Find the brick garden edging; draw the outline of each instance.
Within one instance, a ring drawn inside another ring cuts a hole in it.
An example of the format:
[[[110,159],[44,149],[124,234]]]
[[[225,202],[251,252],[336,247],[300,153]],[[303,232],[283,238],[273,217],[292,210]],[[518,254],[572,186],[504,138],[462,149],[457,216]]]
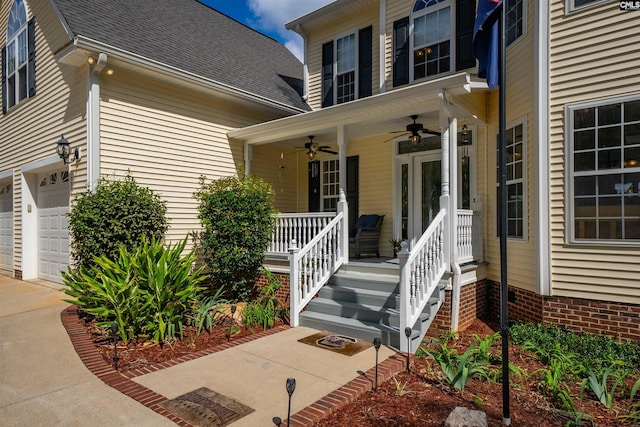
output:
[[[95,346],[82,321],[77,317],[77,308],[72,305],[61,311],[61,320],[80,359],[93,374],[109,386],[183,427],[193,427],[190,423],[165,410],[159,404],[169,399],[131,380],[133,378],[154,372],[249,342],[291,328],[287,325],[283,325],[229,342],[213,348],[181,356],[175,359],[149,365],[122,373],[115,371],[112,365],[106,362]],[[368,391],[372,390],[375,376],[375,366],[358,377],[291,416],[291,427],[312,426],[316,423],[329,417]],[[381,384],[406,368],[406,356],[397,353],[378,364],[378,380]]]

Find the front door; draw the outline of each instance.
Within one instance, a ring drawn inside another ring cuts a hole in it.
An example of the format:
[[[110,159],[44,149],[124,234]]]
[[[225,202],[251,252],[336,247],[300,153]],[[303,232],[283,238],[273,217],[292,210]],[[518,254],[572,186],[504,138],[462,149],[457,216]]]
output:
[[[441,162],[439,152],[413,157],[412,164],[412,203],[412,213],[410,221],[412,230],[410,238],[411,246],[412,247],[428,227],[431,222],[440,211],[441,181]]]

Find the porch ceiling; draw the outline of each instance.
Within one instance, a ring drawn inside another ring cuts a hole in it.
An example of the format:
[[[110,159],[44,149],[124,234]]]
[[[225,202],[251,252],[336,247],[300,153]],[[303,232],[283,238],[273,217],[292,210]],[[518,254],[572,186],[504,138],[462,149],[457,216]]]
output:
[[[460,73],[446,77],[414,85],[358,100],[247,127],[229,131],[228,136],[232,139],[254,145],[276,143],[287,146],[294,146],[306,142],[308,135],[315,135],[319,144],[335,143],[338,126],[345,126],[349,140],[364,138],[388,133],[390,139],[395,136],[391,132],[404,131],[410,120],[409,115],[419,114],[418,121],[428,129],[439,130],[439,113],[441,106],[439,91],[444,90],[445,96],[449,97],[469,93],[472,85],[468,73]],[[470,113],[468,117],[457,117],[473,119]]]

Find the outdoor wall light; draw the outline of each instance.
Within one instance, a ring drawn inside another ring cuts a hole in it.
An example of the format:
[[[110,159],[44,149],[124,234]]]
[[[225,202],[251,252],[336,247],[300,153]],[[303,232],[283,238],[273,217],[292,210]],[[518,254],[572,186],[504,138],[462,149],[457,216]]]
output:
[[[89,65],[93,65],[96,61],[94,57],[92,56],[88,56],[87,61],[87,62]]]
[[[63,134],[59,140],[58,140],[56,148],[57,153],[59,157],[63,160],[64,164],[68,164],[74,162],[80,158],[80,151],[77,146],[73,151],[73,157],[71,157],[71,150],[69,141],[64,138]]]

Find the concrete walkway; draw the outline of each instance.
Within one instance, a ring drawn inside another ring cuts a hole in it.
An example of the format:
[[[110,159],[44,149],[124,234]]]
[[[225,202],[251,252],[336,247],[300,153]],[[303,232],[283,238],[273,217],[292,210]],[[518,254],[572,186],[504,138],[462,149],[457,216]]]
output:
[[[0,418],[2,426],[77,426],[153,426],[176,425],[165,417],[107,385],[90,372],[80,360],[60,320],[60,312],[69,305],[61,300],[65,297],[58,286],[47,282],[31,283],[0,276]],[[375,366],[375,351],[372,347],[352,356],[346,356],[298,342],[302,338],[318,332],[307,328],[293,328],[161,370],[132,378],[135,382],[168,399],[205,387],[252,408],[253,412],[233,423],[233,427],[246,426],[270,426],[274,415],[286,419],[288,398],[285,386],[286,378],[296,378],[297,386],[292,399],[292,415],[359,376],[358,371],[365,372]],[[380,362],[395,353],[384,346],[380,351]]]

